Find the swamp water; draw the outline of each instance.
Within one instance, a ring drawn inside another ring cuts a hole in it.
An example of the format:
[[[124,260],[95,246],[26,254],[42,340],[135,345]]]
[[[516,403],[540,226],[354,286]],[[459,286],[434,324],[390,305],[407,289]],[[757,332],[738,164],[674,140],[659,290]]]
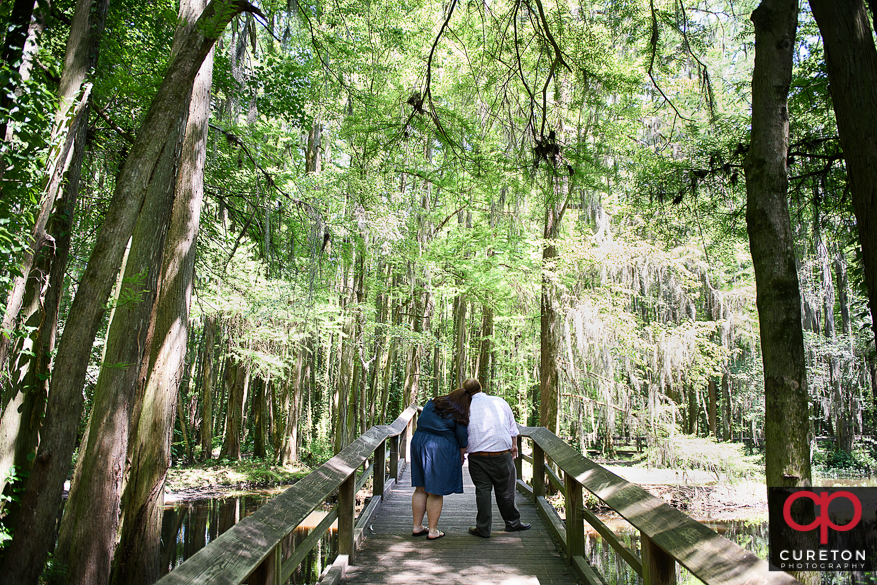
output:
[[[251,514],[280,492],[276,491],[250,494],[234,497],[173,502],[165,505],[162,526],[161,575],[167,574],[240,520]],[[286,582],[293,585],[314,584],[322,572],[334,559],[337,549],[337,533],[333,525]],[[314,511],[284,542],[283,558],[287,558],[325,516],[324,512]]]

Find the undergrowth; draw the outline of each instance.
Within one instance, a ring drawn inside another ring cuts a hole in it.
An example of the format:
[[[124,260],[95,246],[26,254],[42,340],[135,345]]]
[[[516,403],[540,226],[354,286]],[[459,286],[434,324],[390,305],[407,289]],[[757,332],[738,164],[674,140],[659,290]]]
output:
[[[276,465],[261,459],[243,459],[239,461],[213,460],[184,467],[174,467],[169,470],[167,480],[167,489],[172,492],[208,487],[264,487],[291,484],[309,473],[312,469],[303,465]]]
[[[840,450],[818,450],[814,453],[811,463],[815,475],[832,478],[869,476],[877,472],[877,443],[871,439],[858,441],[850,453]]]
[[[735,443],[716,442],[712,439],[681,434],[675,434],[657,439],[655,445],[647,449],[647,463],[654,466],[683,470],[700,470],[708,472],[715,476],[717,481],[743,479],[754,479],[764,474],[763,463],[761,455],[745,455],[743,444]]]

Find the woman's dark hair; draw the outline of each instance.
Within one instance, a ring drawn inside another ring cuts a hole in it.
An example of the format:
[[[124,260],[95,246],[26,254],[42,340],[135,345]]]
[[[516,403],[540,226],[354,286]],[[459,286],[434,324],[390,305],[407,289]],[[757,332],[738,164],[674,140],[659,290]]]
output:
[[[435,398],[433,402],[435,412],[440,416],[447,419],[451,418],[457,423],[468,426],[469,422],[469,414],[471,402],[471,394],[465,390],[461,388],[453,391],[448,395]]]

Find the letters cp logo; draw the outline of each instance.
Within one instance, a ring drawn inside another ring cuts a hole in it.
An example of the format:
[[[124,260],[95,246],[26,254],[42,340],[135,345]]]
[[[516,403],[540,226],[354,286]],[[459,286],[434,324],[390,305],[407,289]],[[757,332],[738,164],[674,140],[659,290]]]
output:
[[[798,531],[810,531],[817,527],[820,527],[820,544],[827,545],[828,531],[829,526],[837,531],[848,531],[855,527],[861,518],[862,514],[862,506],[860,500],[853,494],[847,491],[839,491],[832,494],[822,492],[818,495],[811,491],[802,491],[792,494],[785,502],[783,508],[783,516],[788,526]],[[822,508],[819,516],[814,522],[804,525],[799,524],[792,519],[790,511],[792,504],[798,499],[804,497],[814,500],[816,506]],[[828,509],[830,502],[838,498],[845,498],[853,504],[854,514],[852,520],[843,526],[833,523],[828,516]]]

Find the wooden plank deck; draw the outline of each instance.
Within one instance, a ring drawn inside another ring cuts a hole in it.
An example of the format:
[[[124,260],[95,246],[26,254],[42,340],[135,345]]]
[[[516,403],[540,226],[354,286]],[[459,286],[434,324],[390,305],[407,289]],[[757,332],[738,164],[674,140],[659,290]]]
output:
[[[434,541],[411,536],[411,498],[412,490],[407,468],[398,484],[387,497],[373,521],[366,529],[367,535],[355,559],[355,564],[348,567],[343,583],[351,585],[410,585],[572,585],[580,583],[539,518],[533,504],[521,495],[516,495],[523,522],[532,524],[532,529],[521,532],[505,533],[503,521],[494,503],[492,533],[490,540],[468,534],[468,527],[475,524],[475,503],[474,488],[465,465],[464,470],[464,494],[446,495],[439,527],[447,536]]]

